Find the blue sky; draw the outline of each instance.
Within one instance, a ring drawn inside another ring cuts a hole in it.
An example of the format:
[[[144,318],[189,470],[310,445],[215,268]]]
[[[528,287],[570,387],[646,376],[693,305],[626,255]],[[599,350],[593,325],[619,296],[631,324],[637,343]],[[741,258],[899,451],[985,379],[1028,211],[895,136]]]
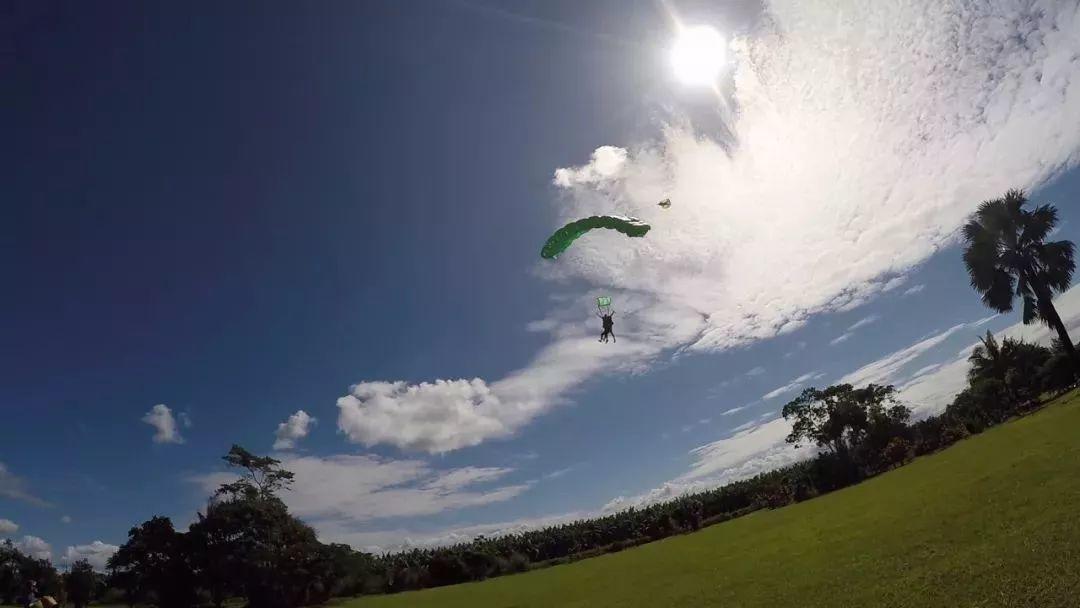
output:
[[[730,65],[714,93],[674,83],[665,59],[673,32],[671,16],[652,2],[524,2],[511,5],[435,0],[299,6],[232,3],[215,7],[25,3],[16,9],[12,102],[4,107],[5,296],[0,391],[0,533],[61,559],[107,555],[133,524],[160,513],[185,526],[223,475],[219,459],[234,442],[269,453],[280,425],[300,410],[314,419],[275,451],[299,476],[287,502],[325,538],[370,548],[432,542],[586,515],[717,483],[802,457],[783,445],[778,410],[799,386],[846,380],[896,382],[919,412],[937,411],[955,386],[960,352],[987,329],[1044,338],[1013,315],[992,318],[968,287],[954,230],[979,201],[1017,185],[1061,209],[1060,239],[1079,236],[1080,80],[1077,6],[1057,3],[1019,14],[909,2],[887,16],[844,6],[833,15],[784,3],[675,3],[679,20],[714,25],[730,39]],[[588,237],[554,264],[540,263],[538,247],[560,221],[601,211],[638,214],[655,226],[641,243],[606,234]],[[598,292],[614,297],[620,342],[600,346],[589,307]],[[144,420],[157,404],[173,427],[158,431]],[[1065,316],[1080,323],[1080,303],[1064,297]]]

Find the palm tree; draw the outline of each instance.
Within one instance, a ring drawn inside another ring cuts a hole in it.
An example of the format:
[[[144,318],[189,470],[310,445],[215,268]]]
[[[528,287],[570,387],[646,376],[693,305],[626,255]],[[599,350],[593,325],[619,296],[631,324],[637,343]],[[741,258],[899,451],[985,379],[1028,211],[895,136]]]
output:
[[[1073,242],[1067,241],[1045,241],[1057,223],[1057,211],[1052,205],[1041,205],[1029,210],[1024,208],[1027,200],[1023,190],[1009,190],[1004,197],[983,202],[963,229],[966,246],[963,256],[974,289],[982,294],[982,300],[989,307],[1000,312],[1011,312],[1014,296],[1022,299],[1024,324],[1039,319],[1056,332],[1072,361],[1074,373],[1080,371],[1080,359],[1064,325],[1052,302],[1053,293],[1069,289],[1075,267]]]
[[[980,344],[973,349],[968,360],[971,364],[968,373],[969,383],[981,379],[991,379],[999,381],[1004,388],[1006,393],[1013,402],[1017,401],[1009,381],[1009,371],[1016,366],[1016,343],[1009,338],[1005,338],[1000,345],[996,340],[991,332],[987,331],[985,336],[980,338]]]
[[[968,359],[971,365],[968,371],[968,380],[975,380],[981,378],[990,378],[999,380],[1005,384],[1008,371],[1013,365],[1014,342],[1007,337],[1000,345],[991,332],[987,331],[985,336],[980,338],[980,343],[974,347]]]

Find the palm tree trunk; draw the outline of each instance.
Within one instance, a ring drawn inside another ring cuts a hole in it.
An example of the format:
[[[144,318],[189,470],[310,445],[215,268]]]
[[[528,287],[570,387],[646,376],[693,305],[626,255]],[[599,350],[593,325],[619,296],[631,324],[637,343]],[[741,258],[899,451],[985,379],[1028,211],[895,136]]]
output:
[[[1032,282],[1036,294],[1040,316],[1047,325],[1058,333],[1058,337],[1072,364],[1074,378],[1080,376],[1080,356],[1069,336],[1065,326],[1052,302],[1052,297],[1048,288],[1040,282]]]

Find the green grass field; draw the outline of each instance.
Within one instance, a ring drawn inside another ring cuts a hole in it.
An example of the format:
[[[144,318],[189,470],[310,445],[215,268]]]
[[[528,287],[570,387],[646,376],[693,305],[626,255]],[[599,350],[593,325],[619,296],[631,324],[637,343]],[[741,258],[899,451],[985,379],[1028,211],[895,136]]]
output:
[[[775,511],[760,512],[694,533],[567,565],[482,582],[388,596],[362,598],[338,604],[352,608],[408,608],[691,607],[796,606],[909,607],[1073,607],[1080,606],[1080,396],[1074,393],[1033,415],[999,427],[852,488]]]

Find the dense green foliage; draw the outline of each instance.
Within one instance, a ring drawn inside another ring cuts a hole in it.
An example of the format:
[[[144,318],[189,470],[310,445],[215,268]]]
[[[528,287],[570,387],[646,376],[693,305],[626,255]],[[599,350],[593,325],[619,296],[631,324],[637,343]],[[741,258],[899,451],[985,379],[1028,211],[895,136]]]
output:
[[[23,553],[9,541],[4,541],[0,546],[0,604],[16,604],[23,600],[30,588],[31,582],[35,585],[39,595],[61,595],[63,585],[60,575],[48,560],[34,558]]]
[[[130,530],[128,540],[109,561],[110,583],[122,591],[128,604],[148,603],[165,608],[178,608],[207,604],[221,607],[228,598],[242,597],[254,608],[273,608],[320,604],[334,595],[357,594],[371,558],[341,545],[324,545],[317,540],[314,530],[288,513],[287,507],[274,493],[289,486],[294,474],[280,468],[279,461],[269,457],[259,457],[235,445],[224,460],[242,471],[237,480],[222,485],[206,510],[186,532],[177,532],[168,518],[156,517]]]

